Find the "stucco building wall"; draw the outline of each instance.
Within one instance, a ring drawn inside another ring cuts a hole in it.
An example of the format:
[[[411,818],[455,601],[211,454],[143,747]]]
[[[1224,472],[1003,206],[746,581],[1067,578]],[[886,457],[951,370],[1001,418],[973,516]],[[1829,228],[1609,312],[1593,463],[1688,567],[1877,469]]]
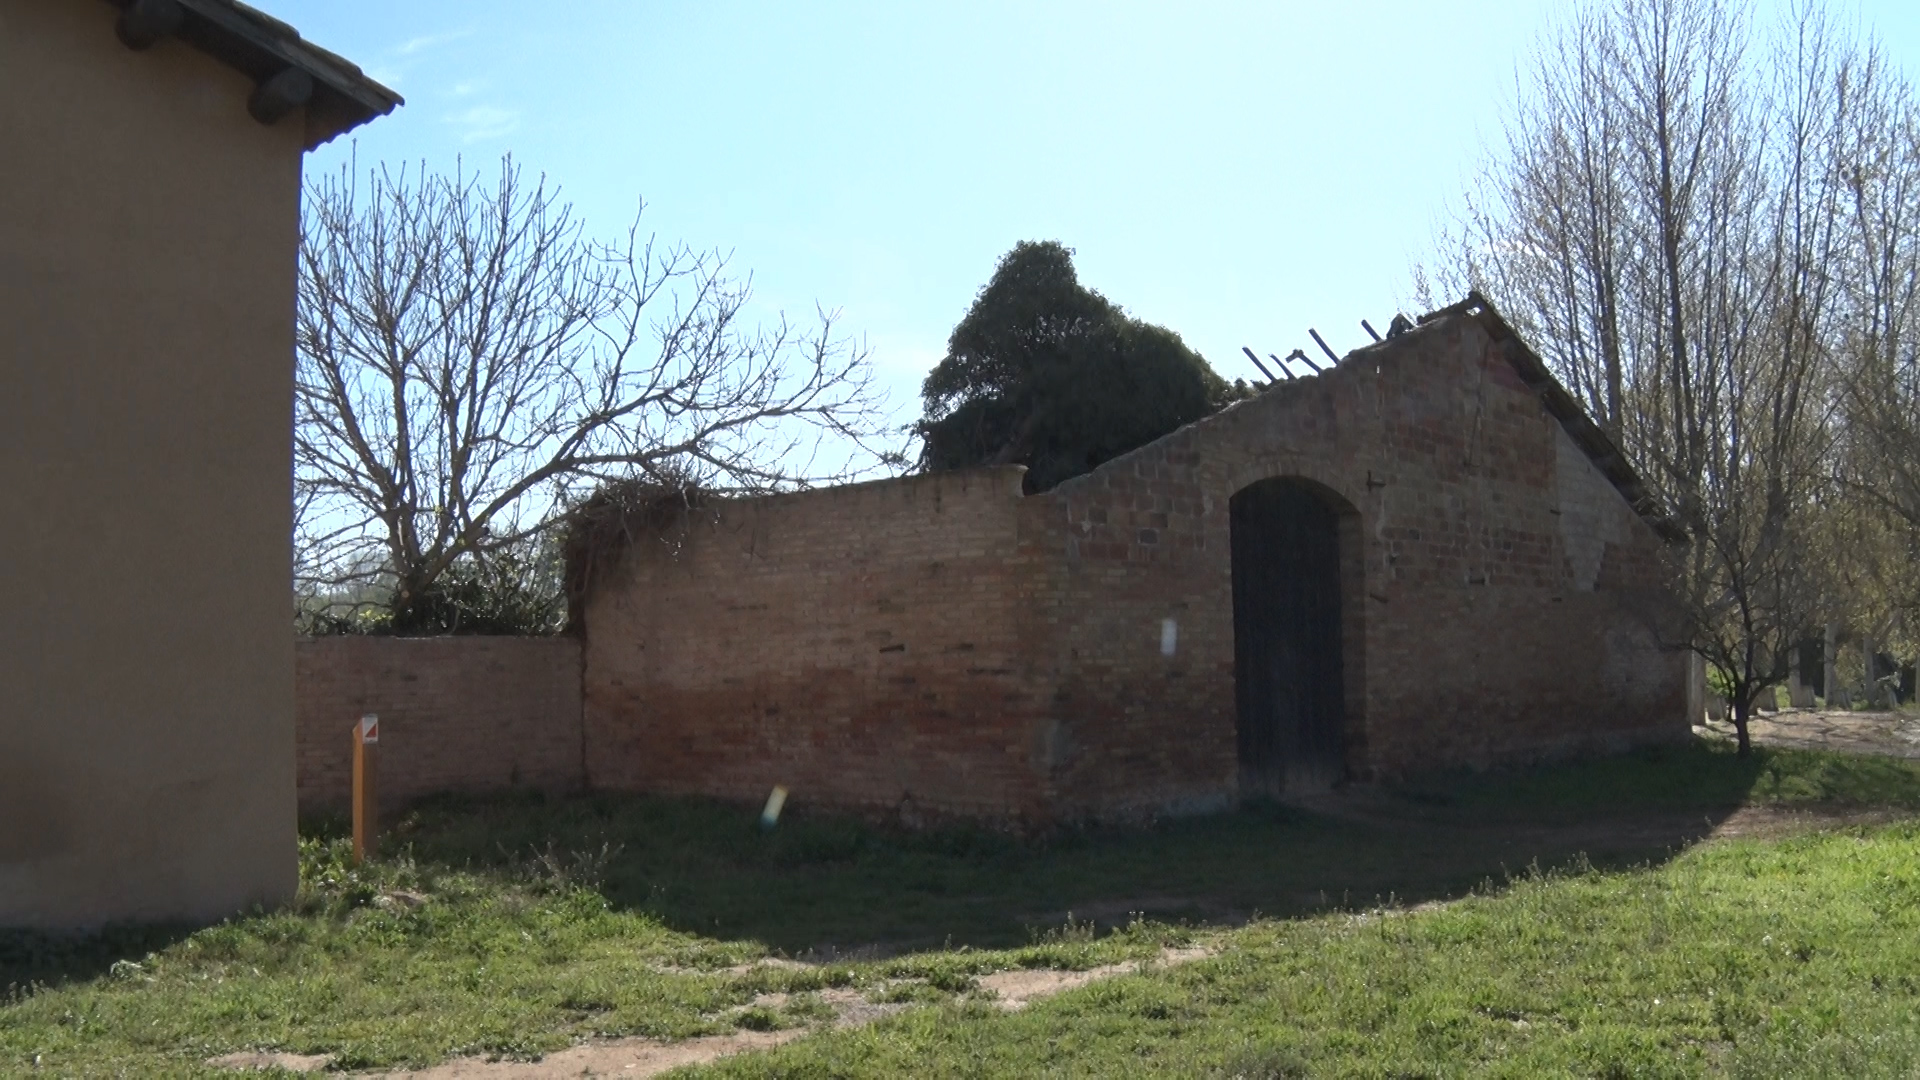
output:
[[[303,126],[262,126],[247,118],[248,79],[171,38],[137,55],[115,41],[113,6],[64,0],[11,0],[0,7],[0,306],[0,484],[9,510],[0,541],[0,855],[0,924],[76,926],[121,919],[202,919],[291,896],[296,884],[290,564],[292,320]]]
[[[1280,476],[1307,482],[1338,512],[1347,773],[1380,779],[1432,768],[1480,766],[1685,737],[1685,654],[1657,640],[1659,538],[1524,382],[1488,321],[1459,314],[1353,355],[1325,375],[1283,384],[1044,493],[1023,499],[1009,471],[941,474],[705,507],[637,545],[590,593],[584,619],[588,774],[594,787],[755,797],[781,782],[804,801],[1029,818],[1123,817],[1226,806],[1238,793],[1230,499],[1251,483]]]

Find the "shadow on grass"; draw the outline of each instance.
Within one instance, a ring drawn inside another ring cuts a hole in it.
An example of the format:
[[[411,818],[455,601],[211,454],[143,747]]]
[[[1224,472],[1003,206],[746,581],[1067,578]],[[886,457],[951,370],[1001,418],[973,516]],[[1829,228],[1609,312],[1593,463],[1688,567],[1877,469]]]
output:
[[[1077,828],[1024,839],[977,826],[915,832],[805,810],[802,792],[777,830],[760,832],[753,807],[703,800],[597,795],[551,801],[533,797],[431,800],[399,818],[386,842],[421,863],[567,877],[596,889],[616,908],[648,912],[675,929],[712,937],[755,940],[791,954],[881,945],[891,950],[1019,945],[1071,918],[1104,927],[1124,924],[1137,915],[1172,922],[1233,925],[1249,918],[1449,898],[1522,871],[1588,863],[1602,869],[1664,860],[1707,834],[1739,806],[1756,801],[1920,806],[1920,770],[1914,763],[1762,749],[1745,760],[1716,745],[1696,744],[1537,770],[1433,777],[1397,790],[1364,789],[1307,807],[1268,804],[1140,828]]]
[[[1920,809],[1920,762],[1898,758],[1759,747],[1747,758],[1738,757],[1730,744],[1715,737],[1549,768],[1428,775],[1395,792],[1408,801],[1460,811],[1479,820],[1497,820],[1515,815],[1568,817],[1595,813],[1652,812],[1692,809],[1721,810],[1752,804],[1875,806]]]
[[[196,928],[189,925],[150,924],[117,926],[87,933],[66,933],[0,928],[0,1004],[13,995],[27,992],[37,986],[56,986],[72,982],[83,982],[113,973],[118,965],[139,964],[147,955],[164,949],[188,937]]]
[[[1543,769],[1427,777],[1396,789],[1357,787],[1309,805],[1250,804],[1230,813],[1134,828],[1080,827],[1024,838],[980,827],[955,826],[918,832],[808,810],[802,791],[777,829],[761,832],[755,808],[708,800],[595,795],[553,801],[533,796],[430,800],[397,817],[385,841],[388,857],[508,879],[559,880],[595,890],[617,909],[647,913],[674,929],[716,939],[751,940],[793,955],[1022,945],[1071,921],[1079,933],[1112,928],[1140,916],[1172,923],[1233,925],[1251,918],[1451,898],[1529,870],[1588,865],[1604,869],[1663,861],[1686,849],[1744,805],[1868,806],[1920,811],[1920,762],[1763,748],[1744,760],[1717,743],[1704,742]],[[126,927],[84,937],[0,931],[0,989],[96,979],[185,937],[186,927]],[[328,818],[302,824],[308,836],[344,836],[346,821]]]

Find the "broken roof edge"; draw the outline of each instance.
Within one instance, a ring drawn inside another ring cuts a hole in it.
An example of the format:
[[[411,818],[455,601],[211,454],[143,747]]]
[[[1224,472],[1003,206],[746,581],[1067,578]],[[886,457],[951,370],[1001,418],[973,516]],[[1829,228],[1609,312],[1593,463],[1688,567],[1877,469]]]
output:
[[[1644,522],[1668,544],[1688,541],[1689,533],[1664,511],[1626,455],[1486,298],[1472,289],[1463,300],[1420,316],[1412,329],[1349,351],[1318,375],[1271,382],[1256,395],[1236,402],[1063,481],[1039,495],[1079,486],[1166,440],[1213,422],[1235,410],[1255,406],[1270,394],[1300,392],[1320,379],[1351,369],[1349,361],[1391,352],[1408,345],[1425,330],[1461,317],[1473,320],[1500,349],[1501,354],[1560,427]]]
[[[172,33],[188,45],[252,79],[258,85],[291,68],[313,79],[314,95],[305,105],[304,149],[311,150],[404,104],[400,94],[365,75],[357,65],[302,38],[296,28],[238,0],[159,0],[176,7],[180,14]],[[106,0],[126,16],[135,10],[154,4],[154,0]]]
[[[1136,458],[1143,457],[1161,444],[1218,422],[1239,410],[1260,407],[1277,396],[1310,392],[1307,388],[1322,385],[1320,380],[1353,371],[1347,361],[1373,351],[1391,349],[1403,343],[1411,335],[1409,331],[1351,350],[1312,375],[1298,375],[1283,379],[1271,379],[1264,385],[1257,385],[1255,394],[1228,403],[1219,409],[1190,421],[1150,441],[1116,455],[1083,472],[1067,478],[1044,490],[1033,494],[1037,497],[1062,492],[1071,495],[1079,488],[1093,484],[1096,478],[1123,467]]]

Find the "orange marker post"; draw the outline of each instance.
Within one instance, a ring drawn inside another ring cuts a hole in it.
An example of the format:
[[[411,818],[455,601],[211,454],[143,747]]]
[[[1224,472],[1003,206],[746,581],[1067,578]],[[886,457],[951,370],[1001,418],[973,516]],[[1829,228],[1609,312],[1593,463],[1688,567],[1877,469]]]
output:
[[[363,716],[354,727],[352,733],[352,766],[353,862],[358,865],[374,852],[377,836],[377,768],[378,716],[370,713]]]

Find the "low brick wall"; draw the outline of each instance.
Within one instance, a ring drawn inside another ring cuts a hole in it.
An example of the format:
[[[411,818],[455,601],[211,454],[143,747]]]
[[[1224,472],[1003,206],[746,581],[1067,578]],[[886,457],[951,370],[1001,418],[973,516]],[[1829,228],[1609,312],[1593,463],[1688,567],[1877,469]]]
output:
[[[296,641],[296,748],[298,801],[302,813],[346,810],[351,794],[351,727],[364,712],[380,715],[380,791],[383,806],[398,807],[427,794],[497,792],[522,788],[562,794],[582,789],[580,646],[575,638],[458,637],[426,639],[331,637]]]
[[[1019,622],[1021,569],[1016,548],[1022,469],[1002,468],[932,474],[761,499],[717,500],[634,544],[587,602],[585,721],[590,785],[597,790],[763,800],[775,784],[791,789],[794,806],[900,812],[904,816],[1034,817],[1044,813],[1042,777],[1033,764],[1046,699],[1036,696]]]

